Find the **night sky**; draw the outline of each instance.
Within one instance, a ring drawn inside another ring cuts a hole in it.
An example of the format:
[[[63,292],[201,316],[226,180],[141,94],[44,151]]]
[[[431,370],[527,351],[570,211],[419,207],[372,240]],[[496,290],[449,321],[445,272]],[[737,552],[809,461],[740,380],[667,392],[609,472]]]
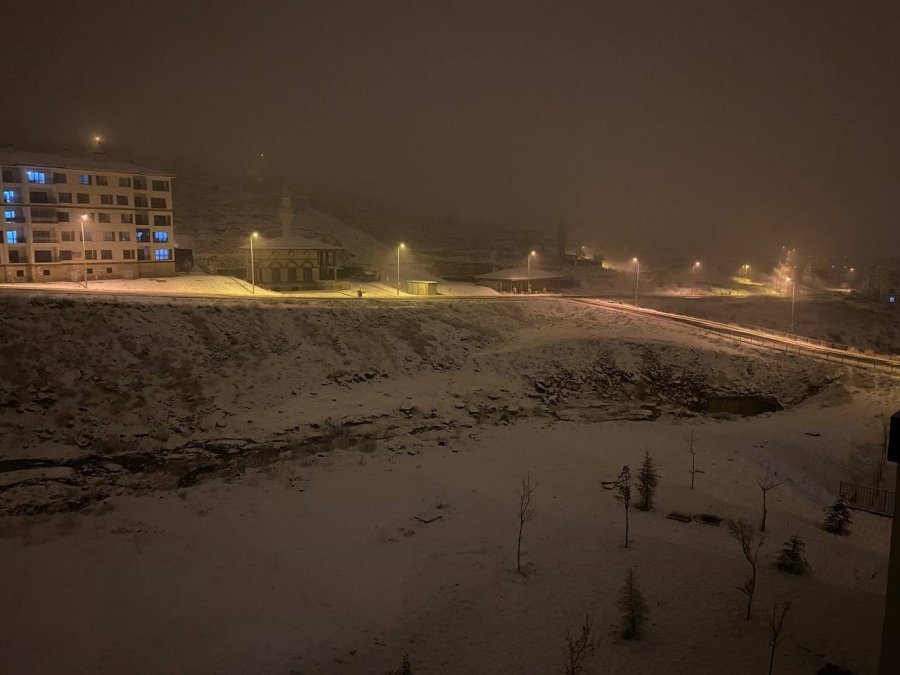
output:
[[[816,253],[900,253],[900,86],[900,4],[896,2],[690,2],[238,2],[23,2],[5,10],[0,139],[21,148],[76,146],[97,132],[111,145],[162,162],[238,167],[251,164],[260,153],[294,177],[388,199],[418,210],[551,228],[564,216],[574,230],[636,252],[669,250],[700,258],[731,248],[759,254],[786,244]]]

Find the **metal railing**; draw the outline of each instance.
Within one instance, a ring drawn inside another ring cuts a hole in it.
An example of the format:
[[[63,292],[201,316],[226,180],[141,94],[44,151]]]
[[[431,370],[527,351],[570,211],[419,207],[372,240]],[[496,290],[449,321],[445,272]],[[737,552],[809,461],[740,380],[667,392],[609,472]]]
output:
[[[840,481],[839,494],[847,503],[850,507],[882,515],[893,516],[894,511],[895,493],[889,490]]]

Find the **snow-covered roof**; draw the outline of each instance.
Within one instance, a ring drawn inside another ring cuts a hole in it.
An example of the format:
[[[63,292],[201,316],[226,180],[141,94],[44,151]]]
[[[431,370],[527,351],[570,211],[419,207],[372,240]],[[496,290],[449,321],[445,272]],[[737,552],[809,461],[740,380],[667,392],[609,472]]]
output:
[[[344,247],[338,244],[333,244],[309,238],[297,236],[291,236],[287,237],[267,238],[259,238],[254,240],[253,247],[258,250],[342,250]],[[249,249],[249,243],[240,246],[243,249]]]
[[[172,172],[142,166],[128,162],[112,159],[103,154],[94,154],[89,156],[64,154],[56,154],[0,148],[0,164],[7,166],[16,166],[34,168],[59,169],[81,169],[166,177],[174,177]]]
[[[562,277],[559,273],[553,272],[532,267],[529,272],[528,268],[524,267],[517,267],[500,270],[489,273],[476,276],[476,279],[495,280],[524,281],[542,279],[552,279]]]

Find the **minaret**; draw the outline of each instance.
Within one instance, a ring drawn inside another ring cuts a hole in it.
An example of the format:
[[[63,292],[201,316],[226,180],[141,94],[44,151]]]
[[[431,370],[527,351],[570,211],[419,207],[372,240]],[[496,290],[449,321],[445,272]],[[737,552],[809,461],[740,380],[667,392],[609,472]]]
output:
[[[282,191],[280,215],[282,230],[282,237],[290,237],[292,233],[294,213],[291,196],[286,188]]]

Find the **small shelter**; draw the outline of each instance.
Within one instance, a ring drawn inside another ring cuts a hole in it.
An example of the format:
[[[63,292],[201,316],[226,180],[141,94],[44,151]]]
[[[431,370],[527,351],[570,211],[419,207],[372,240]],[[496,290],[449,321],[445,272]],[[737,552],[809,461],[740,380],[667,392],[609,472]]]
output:
[[[489,287],[500,292],[513,293],[527,293],[530,285],[531,292],[550,291],[558,290],[561,284],[562,276],[558,273],[536,268],[519,267],[500,270],[475,276],[476,284]]]
[[[437,281],[423,280],[409,280],[404,282],[404,290],[407,294],[425,296],[434,295],[438,295],[437,286]]]

